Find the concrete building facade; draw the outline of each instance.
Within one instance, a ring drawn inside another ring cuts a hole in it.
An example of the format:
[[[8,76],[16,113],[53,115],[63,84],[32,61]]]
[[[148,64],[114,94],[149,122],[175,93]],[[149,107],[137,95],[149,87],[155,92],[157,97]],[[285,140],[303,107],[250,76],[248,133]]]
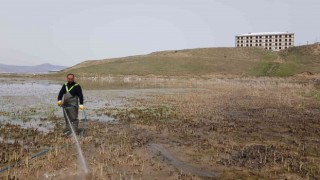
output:
[[[235,47],[259,47],[274,51],[278,51],[289,48],[294,46],[294,33],[284,32],[266,32],[262,33],[250,33],[238,35],[235,38]]]

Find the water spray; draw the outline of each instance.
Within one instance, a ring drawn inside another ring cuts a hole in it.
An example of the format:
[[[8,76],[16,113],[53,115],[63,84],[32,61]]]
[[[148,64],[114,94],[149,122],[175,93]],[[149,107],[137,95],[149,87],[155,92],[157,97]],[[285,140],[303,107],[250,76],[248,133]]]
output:
[[[63,107],[63,110],[66,115],[68,123],[69,123],[70,128],[72,132],[72,135],[76,143],[77,149],[79,156],[82,168],[83,168],[85,174],[89,173],[88,172],[88,169],[85,159],[83,155],[82,150],[81,148],[76,134],[71,123],[69,116],[66,112],[65,107]]]
[[[67,119],[69,125],[70,125],[72,132],[73,137],[77,146],[78,153],[80,157],[81,165],[86,175],[88,172],[88,168],[84,157],[80,146],[79,143],[78,139],[75,133],[69,117],[67,113],[66,115]],[[21,160],[20,160],[15,163],[11,165],[9,165],[5,167],[0,169],[0,173],[4,172],[19,165],[20,164],[24,162]],[[48,148],[50,149],[45,149],[42,151],[36,154],[32,155],[29,159],[29,160],[34,159],[47,153],[52,150],[54,149],[52,148]],[[81,137],[85,136],[84,135],[84,133],[86,126],[86,113],[83,109],[84,120],[83,129],[81,133]],[[62,107],[64,112],[65,114],[66,112],[64,108],[66,107]]]

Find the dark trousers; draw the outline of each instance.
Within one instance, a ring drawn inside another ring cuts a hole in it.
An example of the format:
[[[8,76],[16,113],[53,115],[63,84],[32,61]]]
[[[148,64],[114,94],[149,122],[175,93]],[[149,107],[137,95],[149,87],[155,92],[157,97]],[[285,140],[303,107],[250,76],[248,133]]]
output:
[[[79,120],[78,119],[78,107],[74,107],[72,106],[70,107],[65,107],[64,114],[65,121],[66,125],[66,129],[68,130],[72,130],[70,128],[69,122],[68,124],[68,120],[67,118],[69,117],[70,122],[73,127],[74,131],[77,131],[78,129]]]

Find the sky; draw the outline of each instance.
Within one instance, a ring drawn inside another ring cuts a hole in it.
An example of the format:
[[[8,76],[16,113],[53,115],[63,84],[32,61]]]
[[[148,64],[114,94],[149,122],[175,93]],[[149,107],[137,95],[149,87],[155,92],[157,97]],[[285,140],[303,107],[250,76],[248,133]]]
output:
[[[102,59],[147,54],[155,51],[211,47],[234,47],[235,35],[251,32],[290,32],[295,33],[295,45],[301,45],[320,41],[320,0],[315,0],[0,0],[0,64],[21,65],[35,65],[45,63],[49,63],[57,65],[71,66],[86,60]]]

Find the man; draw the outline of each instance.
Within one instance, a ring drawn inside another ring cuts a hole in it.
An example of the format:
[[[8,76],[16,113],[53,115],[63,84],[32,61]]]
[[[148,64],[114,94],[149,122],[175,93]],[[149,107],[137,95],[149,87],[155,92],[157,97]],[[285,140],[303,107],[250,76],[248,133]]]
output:
[[[69,117],[71,123],[75,132],[78,133],[78,126],[79,122],[78,117],[78,108],[80,108],[80,110],[84,110],[83,101],[83,96],[81,86],[74,81],[75,77],[74,78],[74,74],[68,74],[67,77],[67,83],[63,84],[58,96],[58,106],[63,106],[65,110],[63,111],[66,125],[65,131],[64,129],[63,134],[66,135],[70,135],[72,132],[67,118]],[[78,101],[80,101],[80,105],[78,105]]]

